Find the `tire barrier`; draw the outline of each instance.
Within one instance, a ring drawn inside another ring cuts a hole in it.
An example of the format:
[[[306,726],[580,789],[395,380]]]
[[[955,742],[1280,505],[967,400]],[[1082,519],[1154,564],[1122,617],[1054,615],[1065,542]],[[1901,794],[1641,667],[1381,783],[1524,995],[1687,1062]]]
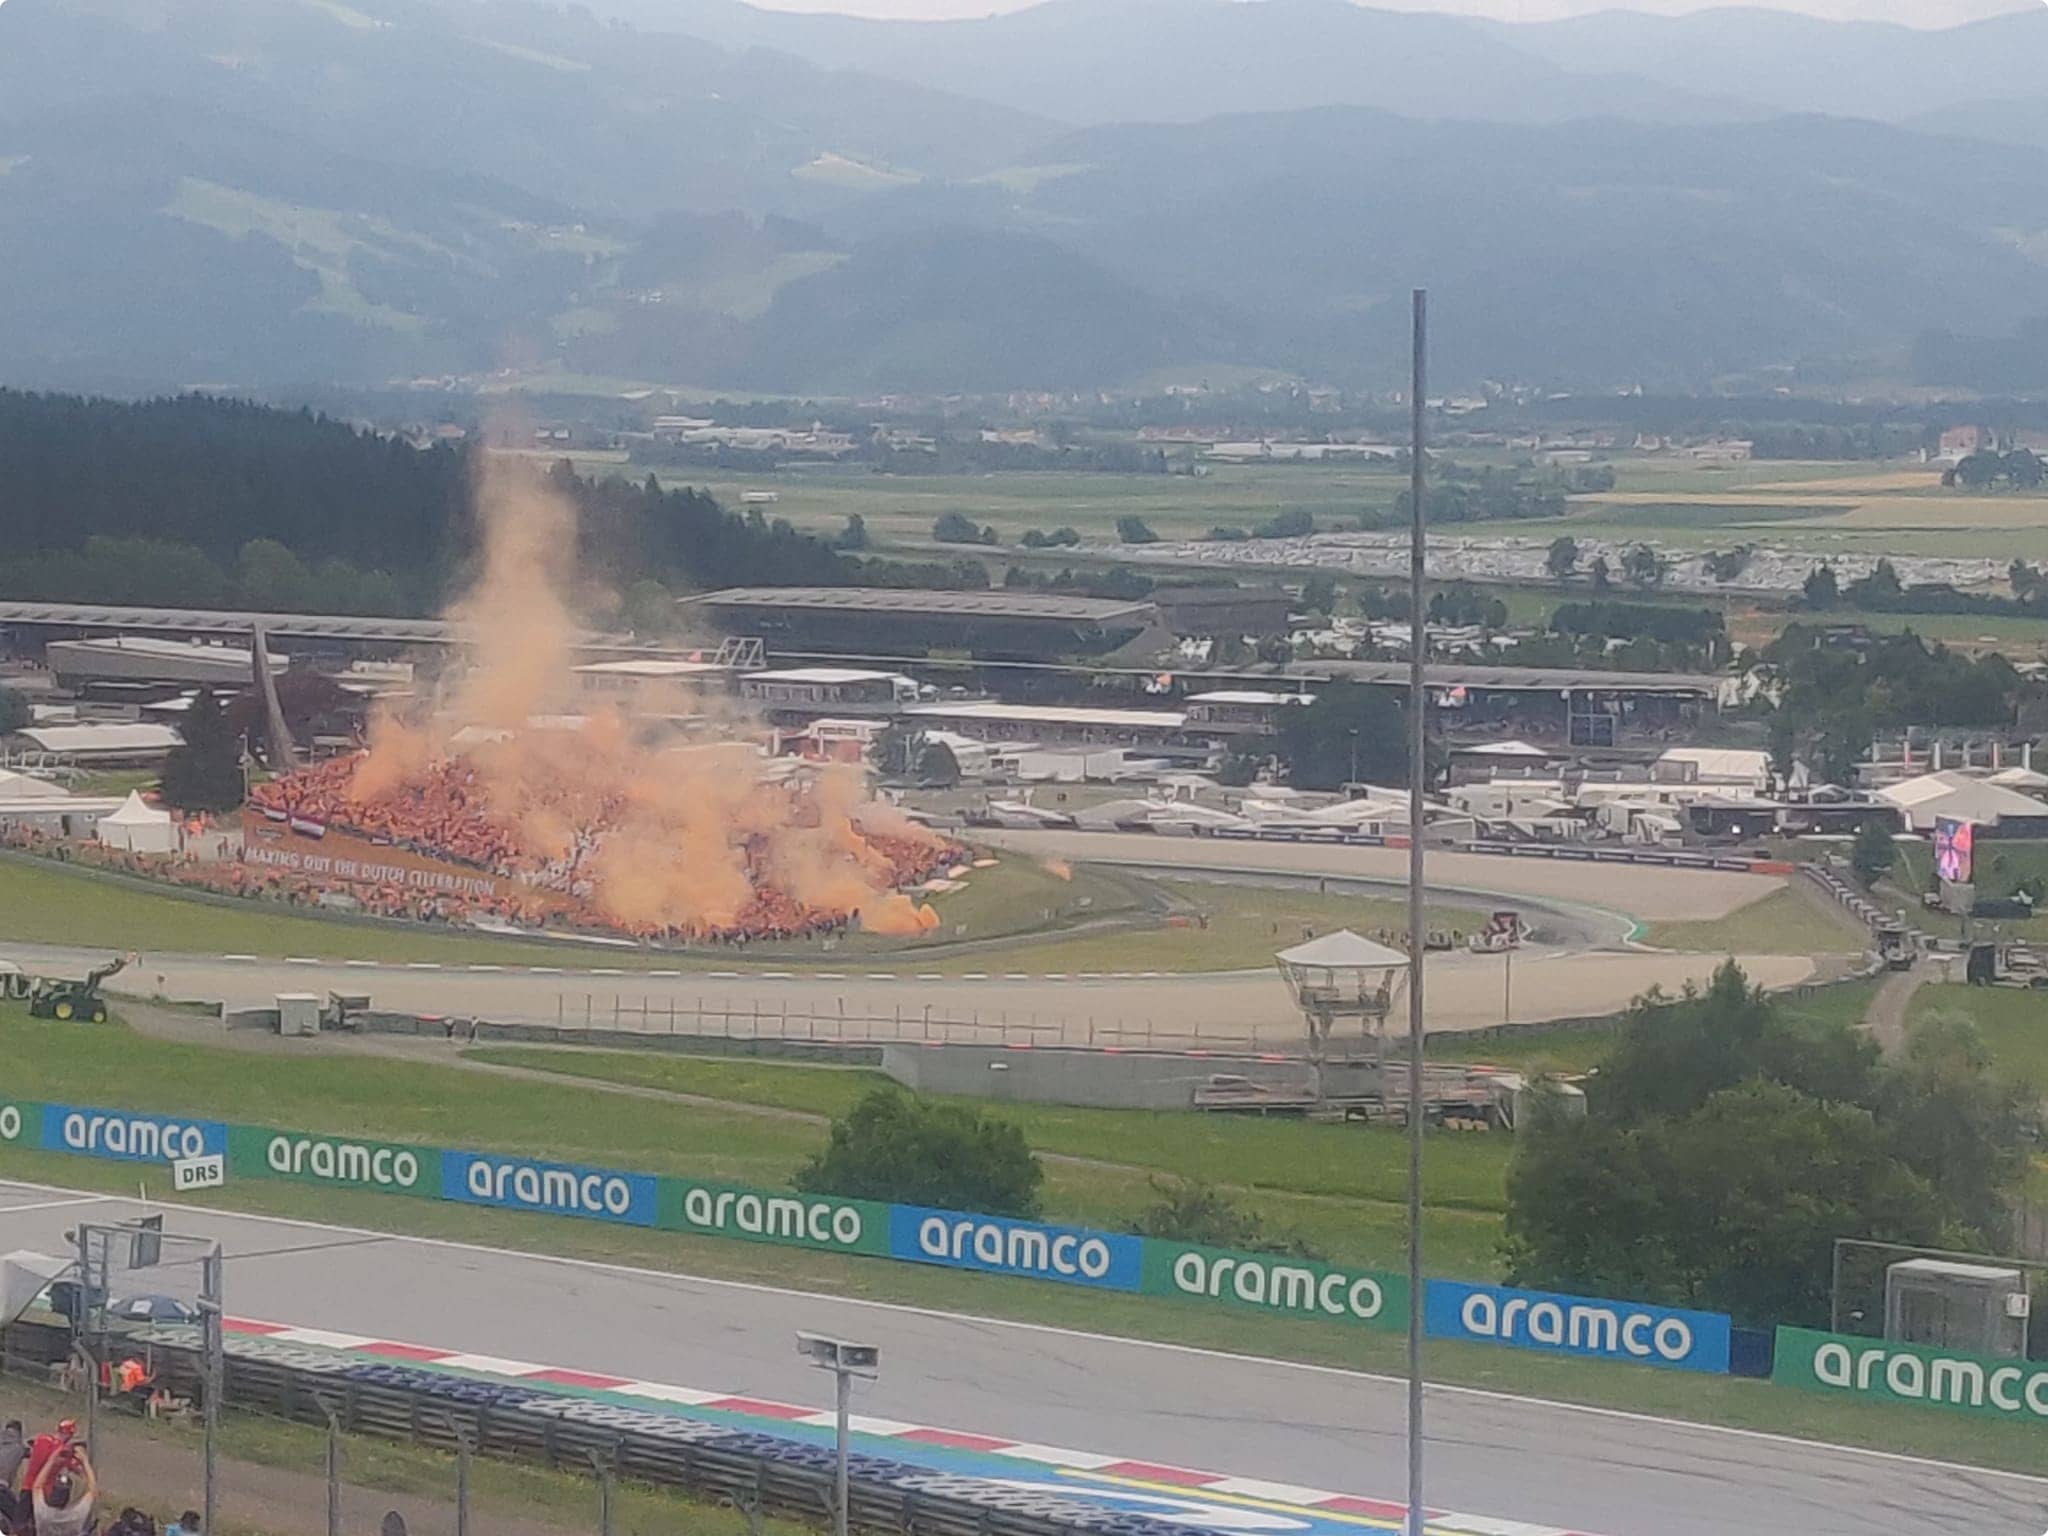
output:
[[[226,1340],[224,1406],[323,1427],[332,1419],[344,1431],[452,1451],[464,1438],[477,1454],[585,1473],[600,1464],[622,1477],[817,1523],[829,1516],[835,1478],[832,1444],[790,1438],[512,1383],[487,1382],[415,1366],[355,1359],[298,1346],[230,1335]],[[848,1462],[850,1523],[865,1530],[935,1536],[1188,1536],[1188,1524],[1109,1509],[1080,1500],[939,1471],[856,1451]],[[201,1374],[197,1328],[157,1325],[128,1336],[156,1352],[159,1375],[188,1391]]]

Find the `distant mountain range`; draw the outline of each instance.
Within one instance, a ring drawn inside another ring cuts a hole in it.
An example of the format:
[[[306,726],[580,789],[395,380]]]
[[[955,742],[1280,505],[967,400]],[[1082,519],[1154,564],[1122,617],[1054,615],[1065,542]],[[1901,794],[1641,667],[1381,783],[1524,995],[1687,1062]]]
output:
[[[0,6],[0,248],[10,252],[0,324],[0,382],[143,388],[552,373],[785,392],[1098,387],[1228,364],[1344,381],[1394,379],[1408,286],[1437,290],[1441,377],[1697,388],[1731,376],[1793,378],[2014,362],[2011,349],[1924,344],[1942,330],[2010,337],[2048,309],[2048,7],[1933,34],[1743,10],[1668,19],[1614,12],[1536,27],[1370,10],[1333,0],[1060,0],[989,20],[922,25],[760,11],[732,0],[590,0],[602,13],[526,0],[8,0]]]

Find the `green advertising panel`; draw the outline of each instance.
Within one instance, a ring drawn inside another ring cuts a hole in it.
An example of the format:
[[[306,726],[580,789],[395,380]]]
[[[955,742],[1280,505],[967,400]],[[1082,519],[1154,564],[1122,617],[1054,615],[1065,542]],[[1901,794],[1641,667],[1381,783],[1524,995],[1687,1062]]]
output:
[[[842,1252],[884,1256],[890,1253],[890,1207],[883,1203],[664,1177],[660,1182],[658,1226],[672,1230]]]
[[[35,1102],[0,1099],[0,1144],[10,1144],[33,1148],[41,1145],[42,1105]]]
[[[1888,1340],[1845,1336],[1781,1326],[1777,1329],[1773,1383],[1869,1401],[1920,1404],[2015,1420],[2048,1420],[2048,1364],[1967,1354]]]
[[[438,1149],[248,1126],[230,1126],[228,1138],[228,1165],[231,1176],[245,1178],[279,1178],[328,1186],[440,1199],[442,1195],[442,1157]]]
[[[1404,1276],[1361,1270],[1351,1270],[1282,1255],[1245,1253],[1147,1238],[1143,1245],[1141,1292],[1152,1295],[1217,1301],[1264,1312],[1398,1330],[1406,1326],[1408,1283]]]

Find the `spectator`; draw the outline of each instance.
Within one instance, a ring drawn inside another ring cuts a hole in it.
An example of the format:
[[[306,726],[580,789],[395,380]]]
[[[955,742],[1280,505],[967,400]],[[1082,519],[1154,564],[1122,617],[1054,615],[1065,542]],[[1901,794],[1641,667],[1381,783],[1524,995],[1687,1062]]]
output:
[[[24,1428],[20,1420],[8,1420],[0,1430],[0,1529],[12,1529],[18,1517],[14,1491],[17,1477],[28,1450]]]
[[[181,1513],[177,1520],[165,1528],[163,1536],[202,1536],[202,1522],[200,1514],[196,1511],[188,1509]]]
[[[85,1449],[65,1442],[66,1456],[53,1455],[46,1459],[30,1489],[36,1536],[84,1536],[91,1525],[97,1493],[96,1478]]]
[[[35,1483],[39,1475],[53,1459],[63,1459],[58,1454],[69,1450],[76,1435],[76,1420],[64,1419],[58,1424],[55,1432],[36,1435],[30,1444],[22,1474],[22,1492],[27,1492]]]

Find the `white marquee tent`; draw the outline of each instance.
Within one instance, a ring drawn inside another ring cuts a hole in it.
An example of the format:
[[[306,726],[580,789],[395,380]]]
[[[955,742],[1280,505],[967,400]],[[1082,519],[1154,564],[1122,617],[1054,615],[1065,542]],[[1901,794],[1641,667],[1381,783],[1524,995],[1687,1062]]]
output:
[[[101,844],[126,851],[146,853],[171,853],[177,850],[177,832],[171,813],[146,805],[138,792],[131,791],[126,801],[116,810],[98,820],[96,834]]]

